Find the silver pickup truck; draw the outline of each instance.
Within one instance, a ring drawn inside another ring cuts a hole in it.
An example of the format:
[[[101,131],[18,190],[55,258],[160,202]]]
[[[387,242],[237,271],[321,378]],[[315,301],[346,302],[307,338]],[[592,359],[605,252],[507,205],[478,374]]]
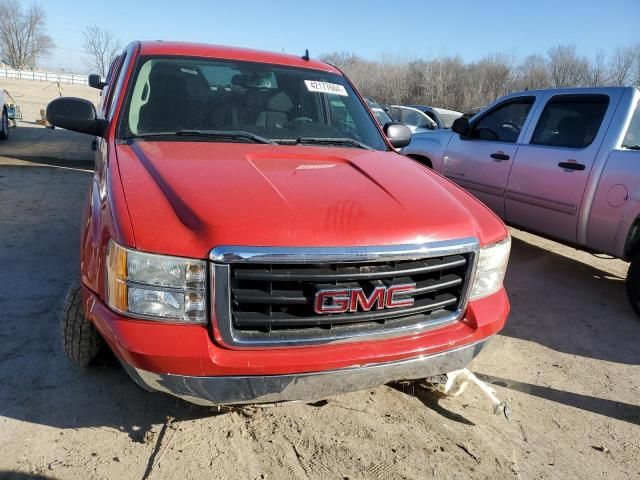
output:
[[[631,261],[626,283],[628,295],[635,313],[640,313],[640,90],[630,87],[552,89],[521,92],[503,97],[469,119],[461,118],[455,121],[452,129],[414,135],[412,142],[403,153],[431,167],[458,184],[480,199],[509,224],[592,251],[602,252]]]

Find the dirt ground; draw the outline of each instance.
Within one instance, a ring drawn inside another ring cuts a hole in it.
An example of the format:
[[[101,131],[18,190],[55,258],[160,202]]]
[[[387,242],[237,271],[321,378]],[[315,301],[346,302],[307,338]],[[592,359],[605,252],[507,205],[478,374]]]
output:
[[[20,107],[23,114],[23,118],[24,122],[31,123],[40,118],[40,109],[46,109],[47,104],[52,100],[61,96],[72,96],[86,98],[93,101],[97,104],[100,94],[99,90],[90,87],[86,85],[72,85],[54,82],[46,82],[23,80],[0,78],[0,88],[8,91]]]
[[[620,261],[600,258],[516,230],[506,284],[513,307],[506,329],[492,340],[472,369],[496,388],[498,395],[512,406],[512,421],[492,414],[489,402],[471,386],[461,398],[442,398],[415,387],[394,385],[337,397],[312,405],[300,403],[268,408],[218,410],[194,406],[168,396],[144,392],[134,385],[121,368],[107,358],[96,368],[83,373],[66,362],[59,343],[58,317],[65,290],[78,273],[79,221],[90,176],[90,138],[22,123],[0,147],[0,462],[0,479],[166,479],[369,479],[479,478],[484,479],[627,479],[640,477],[640,325],[627,304],[622,282],[628,265]]]

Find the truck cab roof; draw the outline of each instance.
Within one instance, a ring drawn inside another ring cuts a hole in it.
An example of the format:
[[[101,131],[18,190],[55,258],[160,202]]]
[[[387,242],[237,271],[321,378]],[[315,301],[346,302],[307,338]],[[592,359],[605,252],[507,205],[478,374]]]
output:
[[[246,61],[312,69],[339,74],[342,74],[338,69],[324,62],[312,59],[306,60],[301,56],[235,47],[185,42],[164,41],[159,40],[155,41],[138,41],[140,49],[139,54],[143,56],[167,55],[174,56],[208,58],[214,58]]]

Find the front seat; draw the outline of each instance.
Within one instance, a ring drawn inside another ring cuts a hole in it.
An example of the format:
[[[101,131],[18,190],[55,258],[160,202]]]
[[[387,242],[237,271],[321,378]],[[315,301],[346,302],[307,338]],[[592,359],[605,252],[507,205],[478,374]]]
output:
[[[256,122],[256,126],[259,126],[271,128],[282,128],[288,123],[288,113],[293,106],[293,103],[287,94],[281,91],[269,98],[266,105],[267,109],[259,113]]]
[[[149,76],[149,97],[147,103],[140,108],[139,129],[141,133],[150,132],[172,132],[189,127],[184,124],[189,122],[184,118],[193,114],[190,108],[191,96],[188,91],[184,73],[182,73],[178,64],[166,63],[158,63],[153,66]]]

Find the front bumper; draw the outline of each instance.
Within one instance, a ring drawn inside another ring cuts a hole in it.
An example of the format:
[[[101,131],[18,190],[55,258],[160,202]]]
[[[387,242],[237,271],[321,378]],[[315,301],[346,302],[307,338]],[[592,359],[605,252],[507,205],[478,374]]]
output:
[[[293,374],[260,376],[211,376],[203,377],[153,373],[124,364],[129,375],[143,388],[167,393],[198,405],[224,405],[270,403],[290,401],[315,401],[337,395],[376,387],[393,381],[419,379],[442,374],[466,367],[479,353],[486,342],[482,341],[477,343],[431,355],[422,356],[401,361],[360,366],[329,371]]]

